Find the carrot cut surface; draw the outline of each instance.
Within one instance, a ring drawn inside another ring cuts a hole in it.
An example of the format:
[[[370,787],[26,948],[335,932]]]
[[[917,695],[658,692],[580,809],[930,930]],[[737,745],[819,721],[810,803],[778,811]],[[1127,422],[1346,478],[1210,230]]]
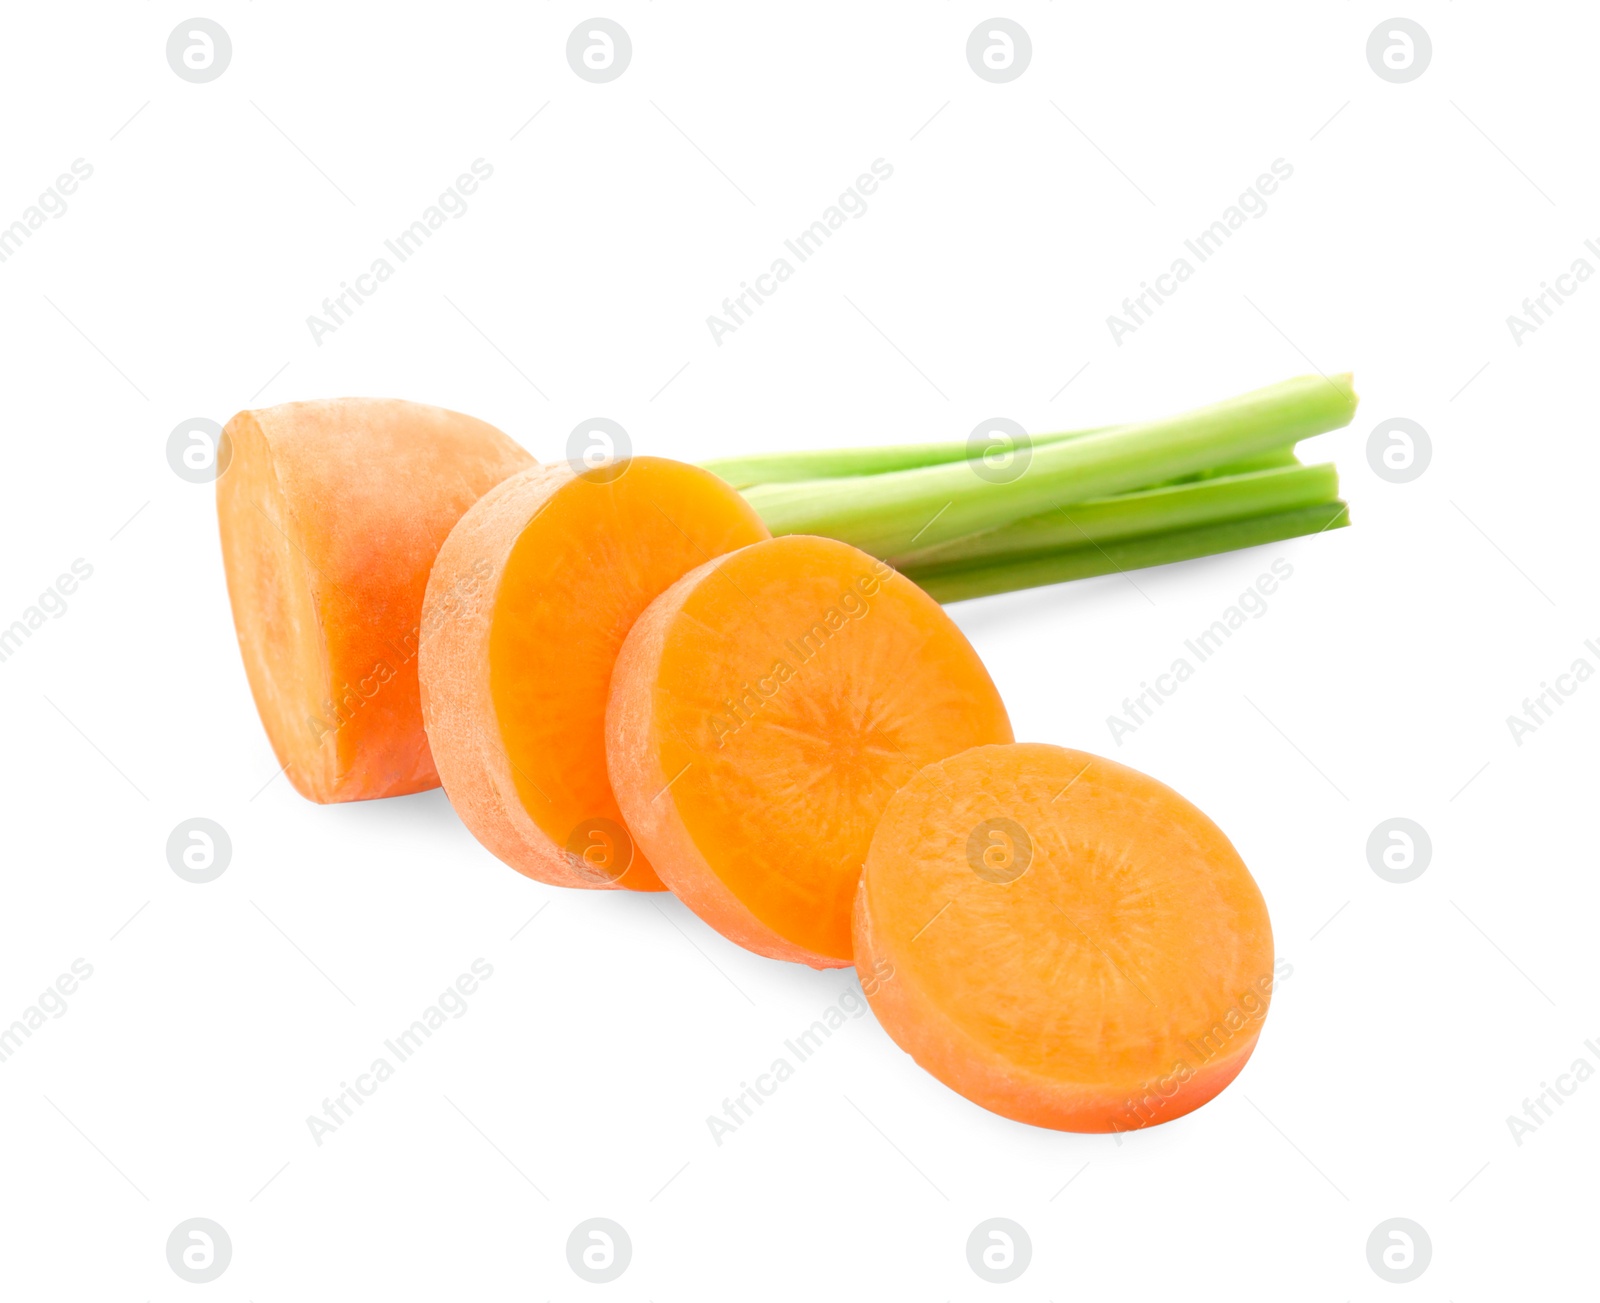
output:
[[[416,662],[425,587],[436,552],[463,513],[492,487],[534,460],[500,430],[468,416],[403,400],[348,398],[296,403],[236,414],[224,430],[232,455],[216,482],[219,528],[229,595],[247,678],[276,757],[296,791],[316,802],[338,802],[406,794],[439,785],[422,722]]]
[[[630,838],[606,773],[604,715],[614,660],[632,624],[651,601],[684,573],[718,555],[767,537],[766,527],[738,493],[708,471],[662,458],[637,457],[576,475],[566,464],[533,469],[504,483],[466,513],[441,550],[426,592],[421,673],[426,727],[444,786],[461,819],[489,850],[529,877],[560,886],[662,890],[661,881]]]
[[[827,968],[851,964],[850,912],[860,868],[879,818],[894,791],[930,762],[983,743],[1011,741],[1011,726],[998,693],[973,648],[943,610],[919,588],[873,557],[837,540],[792,535],[757,543],[693,570],[651,604],[630,633],[617,660],[606,722],[611,781],[629,828],[666,884],[713,927],[756,953]]]
[[[1210,1100],[1240,1072],[1256,1044],[1274,981],[1273,939],[1263,896],[1231,843],[1202,812],[1162,783],[1109,760],[1052,745],[982,746],[926,768],[894,796],[876,830],[859,885],[854,923],[858,968],[879,975],[867,994],[890,1036],[929,1072],[968,1099],[1009,1118],[1065,1131],[1128,1131],[1179,1117]]]

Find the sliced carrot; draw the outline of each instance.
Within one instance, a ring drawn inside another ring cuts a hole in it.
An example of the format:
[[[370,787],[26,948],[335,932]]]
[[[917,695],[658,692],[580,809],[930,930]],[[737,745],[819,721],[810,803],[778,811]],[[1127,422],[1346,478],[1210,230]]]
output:
[[[652,604],[631,631],[617,660],[606,724],[611,779],[628,826],[666,884],[715,929],[757,953],[826,968],[851,964],[850,909],[863,856],[891,794],[928,763],[981,743],[1010,741],[1011,727],[999,695],[973,648],[941,608],[915,585],[864,552],[834,540],[792,534],[745,548],[693,570]]]
[[[502,432],[469,416],[402,400],[349,398],[295,403],[237,414],[225,427],[232,458],[217,481],[217,504],[224,565],[239,643],[253,696],[279,763],[298,792],[317,802],[349,801],[416,792],[439,785],[422,723],[416,665],[424,591],[435,554],[458,519],[487,490],[534,460]]]
[[[1162,783],[1109,760],[1052,745],[982,746],[924,769],[890,801],[866,859],[855,910],[856,965],[876,975],[868,999],[891,1037],[933,1075],[975,1103],[1012,1119],[1069,1131],[1122,1131],[1171,1120],[1208,1102],[1240,1072],[1257,1042],[1275,973],[1272,935],[1263,896],[1231,843],[1202,812]]]
[[[467,512],[440,551],[427,591],[421,677],[428,734],[448,796],[473,835],[505,862],[534,879],[565,886],[662,890],[655,872],[630,841],[607,776],[604,748],[605,706],[613,662],[632,623],[652,600],[686,571],[722,553],[768,536],[759,518],[738,493],[711,473],[683,463],[643,456],[579,474],[566,465],[536,468],[508,481]]]

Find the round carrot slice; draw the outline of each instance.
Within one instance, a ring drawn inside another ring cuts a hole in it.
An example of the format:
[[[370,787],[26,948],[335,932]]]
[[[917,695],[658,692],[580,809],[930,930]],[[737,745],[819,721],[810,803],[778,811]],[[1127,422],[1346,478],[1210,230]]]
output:
[[[854,929],[858,968],[877,974],[868,998],[889,1035],[935,1077],[981,1106],[1013,1119],[1064,1131],[1127,1131],[1176,1118],[1211,1100],[1240,1072],[1257,1042],[1274,978],[1273,941],[1263,897],[1231,843],[1200,810],[1155,779],[1108,760],[1053,745],[982,746],[926,768],[894,796],[874,836],[856,899]]]
[[[860,867],[879,818],[894,791],[930,762],[981,743],[1010,741],[1012,730],[1000,697],[974,649],[937,603],[885,564],[847,544],[816,537],[792,535],[757,543],[693,570],[651,604],[630,633],[617,660],[606,721],[610,777],[629,828],[666,884],[713,927],[756,953],[826,968],[851,964],[850,911]]]
[[[466,513],[441,548],[426,589],[419,671],[428,738],[448,797],[470,830],[492,853],[528,876],[560,886],[662,890],[661,883],[624,828],[606,773],[603,738],[606,696],[615,656],[636,616],[674,580],[711,557],[768,536],[764,524],[739,494],[715,476],[689,464],[640,456],[579,474],[567,465],[534,468],[503,483]]]

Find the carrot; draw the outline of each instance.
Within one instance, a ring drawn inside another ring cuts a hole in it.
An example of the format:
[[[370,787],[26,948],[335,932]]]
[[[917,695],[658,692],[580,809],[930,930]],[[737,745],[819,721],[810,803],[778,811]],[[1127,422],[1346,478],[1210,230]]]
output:
[[[1226,836],[1192,804],[1150,777],[1100,757],[1048,745],[981,746],[924,769],[894,796],[873,836],[854,909],[856,966],[885,977],[871,984],[869,1002],[891,1037],[933,1075],[967,1098],[1006,1117],[1063,1131],[1127,1131],[1176,1118],[1206,1103],[1233,1080],[1250,1056],[1265,1017],[1275,968],[1267,910],[1255,882]]]
[[[836,540],[792,535],[743,548],[691,571],[652,603],[629,634],[616,661],[607,713],[607,757],[613,787],[628,827],[665,883],[710,925],[756,953],[827,968],[851,964],[850,911],[860,866],[878,819],[895,790],[930,762],[982,743],[1011,741],[1011,726],[997,691],[971,645],[933,599],[879,560]]]
[[[604,748],[606,694],[614,659],[632,623],[652,600],[685,572],[719,554],[768,536],[758,517],[734,490],[705,470],[665,459],[640,457],[576,474],[567,464],[531,469],[499,486],[463,516],[441,550],[428,583],[420,674],[427,731],[447,794],[468,828],[492,853],[531,878],[564,886],[662,890],[649,861],[635,852],[607,778]]]
[[[274,753],[296,790],[315,802],[338,802],[405,794],[439,785],[421,717],[416,664],[424,591],[433,559],[455,522],[485,491],[534,460],[499,430],[469,416],[397,399],[349,398],[288,404],[235,415],[224,430],[233,458],[217,482],[217,506],[225,574],[246,675]]]

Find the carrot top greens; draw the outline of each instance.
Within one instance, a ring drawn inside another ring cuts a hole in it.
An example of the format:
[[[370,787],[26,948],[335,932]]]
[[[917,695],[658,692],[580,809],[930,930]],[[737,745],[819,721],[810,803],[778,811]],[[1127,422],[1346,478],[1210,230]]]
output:
[[[839,539],[888,560],[945,602],[1200,556],[1344,526],[1349,520],[1333,465],[1302,466],[1294,450],[1300,440],[1348,425],[1357,405],[1350,374],[1302,376],[1183,414],[1125,425],[1020,438],[998,461],[976,453],[966,441],[751,455],[704,464],[740,489],[774,534],[814,534]]]

